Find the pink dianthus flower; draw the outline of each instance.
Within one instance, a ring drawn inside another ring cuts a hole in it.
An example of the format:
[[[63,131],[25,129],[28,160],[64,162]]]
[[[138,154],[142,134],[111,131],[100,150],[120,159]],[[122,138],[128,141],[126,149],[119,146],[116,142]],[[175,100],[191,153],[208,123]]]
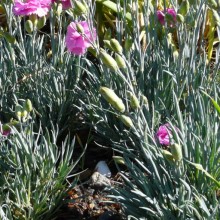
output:
[[[53,0],[27,0],[24,2],[20,0],[15,0],[14,3],[13,9],[13,13],[18,16],[20,15],[22,16],[26,16],[34,14],[40,17],[46,16],[49,11],[51,7],[51,1]]]
[[[93,42],[95,41],[96,35],[96,30],[94,27],[91,31],[90,29],[87,22],[86,21],[82,21],[80,22],[71,22],[68,27],[67,29],[66,40],[66,44],[68,51],[76,55],[81,55],[85,53],[88,47],[90,47]],[[83,32],[81,33],[80,34],[78,30],[77,30],[77,23],[82,26]]]
[[[172,138],[172,134],[170,129],[170,125],[167,123],[165,124],[160,126],[157,132],[156,131],[156,136],[158,139],[160,144],[167,146],[170,145],[170,139]]]
[[[53,4],[54,2],[58,3],[61,3],[64,10],[65,10],[72,7],[71,2],[71,0],[52,0]]]
[[[172,21],[169,22],[169,25],[171,28],[176,21],[176,11],[172,8],[167,8],[165,12],[165,9],[164,11],[158,10],[157,13],[157,17],[159,21],[161,24],[162,25],[166,24],[165,23],[165,15],[167,14],[171,16],[172,17]]]

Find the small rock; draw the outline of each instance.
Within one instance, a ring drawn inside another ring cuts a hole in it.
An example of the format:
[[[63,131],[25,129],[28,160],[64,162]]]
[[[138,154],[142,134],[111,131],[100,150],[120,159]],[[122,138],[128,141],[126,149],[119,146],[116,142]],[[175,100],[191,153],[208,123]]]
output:
[[[111,177],[111,172],[106,162],[104,161],[99,161],[96,166],[95,168],[95,172],[96,171],[100,173],[105,176],[110,177]]]
[[[111,186],[111,183],[109,179],[103,175],[98,172],[94,172],[90,179],[91,183],[91,187],[97,188],[98,189],[102,189],[108,186]]]

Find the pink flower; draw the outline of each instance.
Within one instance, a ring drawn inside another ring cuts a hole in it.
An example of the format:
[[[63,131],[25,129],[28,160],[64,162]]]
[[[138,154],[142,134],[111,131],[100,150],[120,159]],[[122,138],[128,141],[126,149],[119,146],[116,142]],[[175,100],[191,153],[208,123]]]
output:
[[[52,0],[53,4],[54,2],[59,3],[59,2],[62,3],[62,6],[64,10],[65,10],[72,7],[71,2],[71,0]]]
[[[165,124],[160,126],[156,134],[156,135],[158,139],[160,144],[167,146],[170,145],[170,138],[172,138],[172,134],[170,129],[170,125],[167,123]]]
[[[25,16],[34,14],[40,17],[42,17],[46,15],[50,9],[51,5],[51,0],[27,0],[24,2],[20,0],[15,0],[13,8],[13,13],[18,16],[21,15],[21,16]]]
[[[68,27],[67,29],[66,40],[66,44],[68,51],[76,55],[81,55],[85,53],[88,47],[92,46],[90,45],[95,41],[96,35],[96,31],[94,27],[91,31],[90,29],[87,22],[86,21],[82,21],[80,22],[71,22]],[[82,28],[81,33],[77,30],[77,24],[79,24],[81,28]]]
[[[169,21],[169,25],[171,28],[176,21],[176,13],[174,9],[172,8],[167,8],[165,12],[165,9],[164,11],[158,10],[157,13],[157,17],[160,23],[163,25],[165,24],[165,15],[167,14],[171,16],[171,21]]]

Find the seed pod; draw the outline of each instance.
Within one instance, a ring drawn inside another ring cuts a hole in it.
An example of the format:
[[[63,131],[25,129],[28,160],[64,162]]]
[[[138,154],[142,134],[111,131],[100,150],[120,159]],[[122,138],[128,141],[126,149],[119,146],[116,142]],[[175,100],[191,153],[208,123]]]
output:
[[[31,112],[33,109],[32,103],[28,98],[24,103],[23,107],[27,112]]]
[[[180,14],[184,16],[188,13],[190,6],[188,0],[183,0],[178,11],[178,14]]]
[[[118,54],[116,54],[115,57],[115,59],[119,68],[125,69],[126,68],[126,64],[123,58],[121,58],[123,57]]]
[[[178,161],[182,160],[182,156],[183,158],[182,153],[182,149],[180,145],[176,143],[175,143],[170,146],[171,150],[171,152],[175,160]]]
[[[25,29],[29,34],[33,32],[34,28],[33,24],[31,20],[27,20],[25,23]]]
[[[73,1],[75,2],[75,11],[78,15],[78,13],[81,14],[86,14],[87,10],[86,6],[84,4],[77,0]]]
[[[121,54],[122,54],[123,49],[119,42],[117,42],[119,41],[115,39],[111,39],[110,42],[110,44],[114,52]]]
[[[174,158],[172,154],[171,152],[170,154],[170,152],[166,150],[162,150],[162,155],[163,153],[164,158],[171,162],[174,162]]]
[[[105,65],[110,68],[114,70],[115,72],[118,68],[118,66],[116,61],[108,54],[103,50],[101,50],[100,53],[100,58]]]
[[[179,14],[177,14],[176,18],[179,23],[184,23],[184,19],[185,20],[183,15]]]
[[[139,100],[138,99],[134,94],[130,93],[130,102],[131,108],[135,110],[139,108],[140,108]]]
[[[107,102],[109,102],[114,108],[120,112],[122,112],[122,114],[125,110],[125,106],[120,98],[116,95],[114,91],[106,87],[100,87],[100,90],[99,90],[101,94]]]
[[[15,113],[19,121],[20,120],[21,120],[23,108],[19,105],[16,105],[15,108]]]
[[[122,121],[124,125],[125,125],[129,128],[134,127],[133,123],[130,117],[129,117],[125,115],[120,115],[119,119]]]
[[[40,17],[38,20],[37,24],[37,28],[38,30],[42,28],[42,26],[43,28],[46,23],[46,16],[42,16],[44,17]]]

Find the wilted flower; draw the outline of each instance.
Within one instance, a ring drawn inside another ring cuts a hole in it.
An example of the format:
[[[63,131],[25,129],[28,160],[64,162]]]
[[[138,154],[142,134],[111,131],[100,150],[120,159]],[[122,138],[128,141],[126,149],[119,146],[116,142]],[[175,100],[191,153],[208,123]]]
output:
[[[61,3],[64,10],[68,9],[72,7],[71,2],[71,0],[52,0],[52,3],[56,2],[57,3]]]
[[[163,25],[165,24],[165,17],[166,15],[169,16],[169,22],[168,22],[170,27],[174,26],[173,25],[176,21],[176,11],[172,8],[167,8],[165,12],[165,9],[164,11],[160,10],[157,11],[157,17],[160,23]]]
[[[166,124],[160,126],[157,132],[156,131],[156,136],[158,139],[160,144],[167,146],[170,145],[170,138],[172,138],[172,134],[170,130],[170,126],[167,122]]]
[[[14,1],[13,12],[14,14],[20,16],[18,15],[25,16],[34,14],[40,17],[46,16],[49,10],[50,10],[51,4],[51,0],[27,0],[24,2],[20,0],[16,0]]]
[[[94,27],[91,31],[88,24],[86,21],[82,21],[80,22],[71,22],[68,27],[67,29],[66,40],[66,44],[68,51],[72,53],[77,55],[81,55],[85,53],[88,47],[90,47],[92,42],[94,42],[94,41],[96,37],[96,31]]]

